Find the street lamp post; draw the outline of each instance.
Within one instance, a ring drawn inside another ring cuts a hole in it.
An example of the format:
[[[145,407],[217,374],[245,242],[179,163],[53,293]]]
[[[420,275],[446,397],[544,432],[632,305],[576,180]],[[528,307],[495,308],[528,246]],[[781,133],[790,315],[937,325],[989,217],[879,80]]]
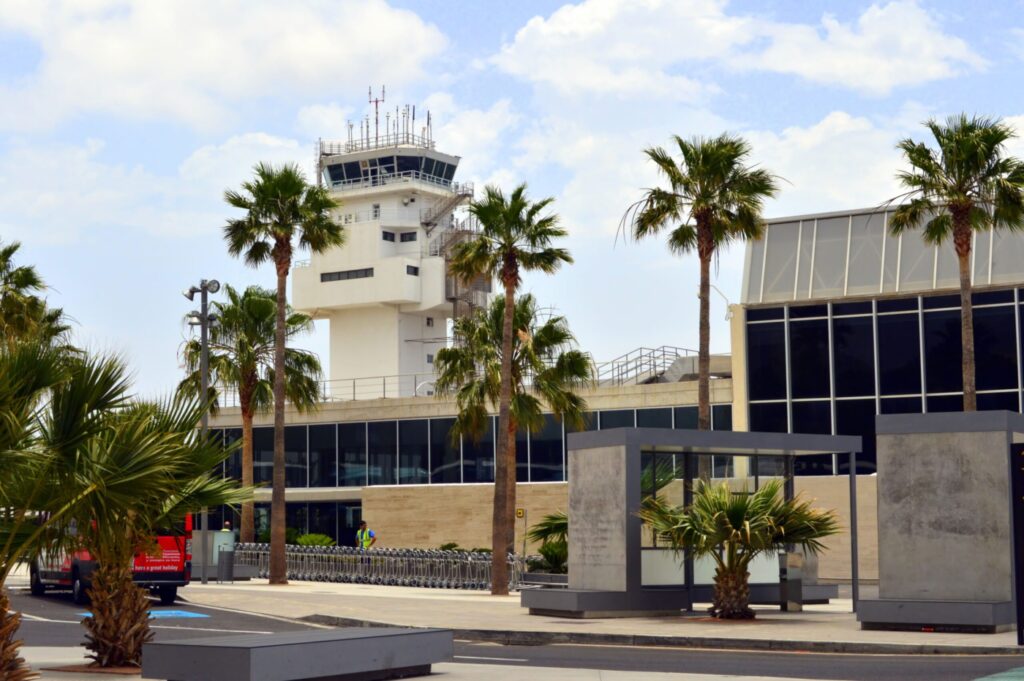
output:
[[[221,284],[216,280],[209,280],[203,279],[198,286],[193,286],[183,292],[184,296],[192,302],[196,293],[200,293],[200,310],[189,313],[188,322],[190,326],[200,326],[200,390],[202,399],[207,401],[209,392],[209,327],[215,320],[215,316],[210,314],[208,308],[208,294],[218,292]],[[204,507],[201,513],[200,528],[202,535],[203,559],[200,566],[201,584],[208,584],[207,568],[209,561],[209,541],[208,510]],[[204,437],[208,429],[208,409],[204,409],[201,419],[201,433]]]

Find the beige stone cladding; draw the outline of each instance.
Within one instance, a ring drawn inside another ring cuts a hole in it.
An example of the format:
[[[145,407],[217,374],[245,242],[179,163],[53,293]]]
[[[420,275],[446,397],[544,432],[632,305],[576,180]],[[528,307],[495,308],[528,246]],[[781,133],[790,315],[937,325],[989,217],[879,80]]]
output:
[[[378,486],[364,488],[362,496],[362,515],[379,536],[378,545],[383,547],[434,548],[453,542],[464,548],[490,548],[493,501],[493,484],[454,484],[450,485]],[[526,509],[526,518],[516,520],[516,549],[521,552],[525,527],[537,523],[544,515],[567,509],[567,483],[519,483],[517,487],[517,507]],[[535,546],[528,544],[527,552],[535,552]]]
[[[465,548],[490,547],[493,488],[490,484],[465,484],[459,485],[409,486],[384,486],[364,488],[362,498],[363,515],[369,519],[386,547],[435,548],[447,542],[455,542]],[[797,478],[796,492],[815,501],[816,506],[835,509],[844,530],[842,534],[823,540],[827,550],[818,558],[818,578],[825,581],[850,580],[849,497],[849,479],[844,476],[810,476]],[[865,580],[876,580],[878,575],[877,506],[876,477],[861,475],[857,481],[860,569],[860,577]],[[517,487],[517,506],[526,510],[528,524],[533,525],[546,514],[567,509],[567,483],[520,483]],[[681,483],[675,483],[665,492],[670,500],[681,500]],[[524,521],[516,520],[516,548],[521,551]],[[535,551],[534,545],[528,543],[527,551]],[[735,481],[738,489],[743,484]]]

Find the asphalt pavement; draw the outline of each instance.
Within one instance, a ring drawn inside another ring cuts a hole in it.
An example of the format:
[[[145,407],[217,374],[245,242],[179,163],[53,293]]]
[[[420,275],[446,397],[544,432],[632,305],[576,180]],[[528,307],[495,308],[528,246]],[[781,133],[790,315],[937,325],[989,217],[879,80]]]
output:
[[[1018,656],[892,655],[861,655],[731,651],[627,646],[567,645],[515,646],[482,643],[456,642],[454,663],[524,668],[587,669],[621,672],[657,672],[793,679],[819,679],[839,681],[969,681],[995,675],[1001,680],[1024,679],[1024,659]],[[246,613],[195,604],[182,600],[172,606],[162,606],[154,599],[152,628],[158,641],[237,634],[272,633],[317,628],[288,618]],[[86,609],[72,602],[69,594],[54,592],[42,597],[32,597],[25,588],[10,589],[12,606],[23,613],[21,635],[27,647],[63,647],[80,645],[85,637],[81,623]]]

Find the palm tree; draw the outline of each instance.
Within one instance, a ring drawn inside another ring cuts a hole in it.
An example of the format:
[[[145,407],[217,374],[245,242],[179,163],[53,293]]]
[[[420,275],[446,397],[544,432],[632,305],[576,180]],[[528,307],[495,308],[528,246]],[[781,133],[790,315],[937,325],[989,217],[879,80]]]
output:
[[[237,394],[242,420],[242,486],[253,486],[253,420],[256,413],[264,412],[271,406],[273,391],[276,303],[275,292],[252,285],[241,293],[226,284],[227,302],[214,302],[213,307],[219,323],[210,329],[209,358],[212,399],[219,400],[218,391],[232,391]],[[285,390],[288,401],[299,411],[313,410],[318,404],[322,371],[319,359],[314,353],[294,348],[285,348]],[[199,394],[201,379],[199,371],[201,348],[199,340],[193,338],[186,342],[182,352],[188,374],[179,387]],[[292,312],[289,307],[286,312],[286,340],[312,330],[312,319],[308,315]],[[255,539],[253,505],[245,501],[241,509],[240,541],[251,542]]]
[[[657,536],[665,540],[675,551],[690,550],[694,558],[711,557],[715,563],[714,594],[711,615],[723,619],[753,619],[755,614],[749,607],[749,565],[759,555],[776,553],[789,545],[795,545],[816,556],[824,547],[820,540],[841,531],[834,511],[813,508],[810,503],[799,498],[788,500],[782,498],[783,481],[775,479],[767,482],[753,493],[732,491],[727,483],[712,485],[698,478],[695,482],[692,503],[689,507],[672,506],[656,496],[646,497],[639,515]]]
[[[35,336],[54,343],[64,340],[69,330],[66,318],[61,309],[48,308],[45,300],[37,295],[47,289],[46,285],[34,267],[24,265],[16,267],[14,259],[21,246],[20,242],[13,242],[6,245],[0,244],[0,338],[10,342]]]
[[[286,394],[285,344],[287,329],[287,280],[295,247],[317,253],[345,244],[345,231],[331,218],[331,210],[339,205],[323,187],[309,184],[297,165],[287,164],[279,168],[261,162],[254,168],[255,178],[242,184],[242,192],[231,190],[225,191],[225,200],[232,206],[246,212],[242,217],[229,220],[223,230],[230,255],[243,257],[248,265],[256,267],[268,261],[274,262],[277,277],[273,388],[274,410],[274,446],[271,515],[271,544],[269,579],[271,584],[287,584],[285,554],[286,517],[285,511],[284,409]]]
[[[897,177],[907,192],[893,200],[906,200],[894,211],[889,223],[893,236],[921,227],[925,243],[940,245],[951,237],[958,260],[960,284],[963,403],[963,411],[975,411],[977,407],[971,272],[972,235],[977,231],[1004,229],[1015,231],[1024,229],[1024,162],[1006,155],[1006,143],[1015,136],[1013,129],[1002,121],[959,114],[948,118],[944,124],[931,120],[925,123],[937,143],[937,150],[908,138],[901,141],[898,145],[911,169],[898,173]]]
[[[96,564],[89,592],[91,617],[82,620],[87,631],[85,644],[97,667],[140,666],[143,645],[154,636],[149,627],[149,601],[147,592],[133,583],[134,556],[156,549],[152,541],[159,528],[174,527],[183,521],[186,515],[205,507],[240,503],[252,493],[216,472],[228,453],[210,433],[198,430],[201,418],[210,405],[196,396],[179,393],[174,398],[160,403],[134,402],[122,410],[104,415],[102,429],[76,449],[76,484],[63,492],[63,498],[77,494],[83,486],[102,485],[102,493],[90,495],[76,504],[74,516],[78,525],[77,546],[88,551]]]
[[[592,381],[592,366],[588,356],[574,348],[575,340],[563,316],[552,316],[542,323],[538,318],[536,300],[528,293],[516,302],[510,324],[508,318],[507,296],[497,296],[487,309],[476,310],[472,315],[457,319],[454,326],[455,347],[440,349],[435,357],[436,389],[440,395],[455,395],[459,411],[452,436],[480,437],[486,429],[491,409],[499,405],[498,450],[495,468],[495,505],[492,556],[492,594],[508,594],[507,556],[514,541],[515,473],[515,434],[520,426],[534,433],[544,425],[543,409],[545,405],[558,417],[580,427],[586,402],[575,392]],[[506,415],[509,425],[503,430],[500,418],[500,404],[507,402]]]
[[[710,326],[709,317],[710,263],[720,248],[736,240],[755,239],[761,235],[763,201],[777,193],[776,177],[766,170],[749,167],[747,163],[752,147],[742,138],[724,134],[717,137],[685,139],[673,136],[681,157],[680,164],[662,147],[647,148],[645,153],[667,180],[668,187],[647,189],[643,198],[627,209],[620,226],[627,236],[639,239],[655,235],[668,227],[670,231],[667,244],[673,253],[697,252],[700,264],[698,386],[698,430],[711,430],[710,391]]]

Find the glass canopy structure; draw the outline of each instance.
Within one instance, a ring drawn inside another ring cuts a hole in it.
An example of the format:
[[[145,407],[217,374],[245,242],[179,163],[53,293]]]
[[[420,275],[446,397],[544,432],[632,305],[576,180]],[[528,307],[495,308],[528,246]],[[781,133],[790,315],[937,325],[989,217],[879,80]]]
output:
[[[752,305],[919,292],[942,289],[957,289],[959,285],[958,264],[951,244],[936,246],[925,244],[919,231],[913,231],[895,238],[887,233],[891,211],[865,209],[857,211],[792,217],[768,222],[764,238],[747,244],[742,295],[742,304]],[[976,286],[982,286],[1024,282],[1024,234],[1001,231],[976,233],[973,245],[972,277]]]

